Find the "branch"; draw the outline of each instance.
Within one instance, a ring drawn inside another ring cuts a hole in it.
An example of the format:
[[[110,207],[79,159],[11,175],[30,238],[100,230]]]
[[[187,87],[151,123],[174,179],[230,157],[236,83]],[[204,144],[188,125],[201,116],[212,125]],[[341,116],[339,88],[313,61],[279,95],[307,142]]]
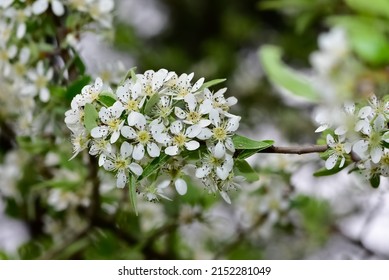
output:
[[[324,152],[328,149],[328,145],[318,145],[298,146],[285,147],[275,146],[274,145],[258,152],[259,153],[268,153],[289,154],[298,154],[298,155],[310,153],[320,153]]]

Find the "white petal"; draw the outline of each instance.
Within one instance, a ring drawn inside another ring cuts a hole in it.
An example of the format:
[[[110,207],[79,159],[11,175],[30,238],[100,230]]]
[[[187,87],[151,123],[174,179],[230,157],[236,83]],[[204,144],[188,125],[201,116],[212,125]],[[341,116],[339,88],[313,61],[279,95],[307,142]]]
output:
[[[199,90],[200,88],[203,84],[205,79],[203,77],[199,79],[193,86],[191,92],[193,93]]]
[[[198,125],[202,128],[204,128],[210,125],[211,123],[211,121],[207,119],[201,119],[198,123]]]
[[[366,118],[371,114],[372,110],[373,109],[369,106],[364,106],[366,107],[361,108],[358,114],[358,118],[359,117],[363,119]]]
[[[22,38],[25,34],[26,30],[26,25],[25,23],[21,23],[18,25],[17,32],[17,37],[18,39]]]
[[[187,191],[187,185],[185,181],[181,178],[179,178],[175,180],[175,185],[177,192],[181,195],[185,195]]]
[[[110,171],[114,170],[115,167],[112,161],[108,160],[106,160],[103,166],[105,170]]]
[[[195,176],[198,178],[202,178],[208,175],[211,171],[210,165],[206,164],[201,167],[197,168],[196,171]]]
[[[91,136],[94,138],[100,138],[104,137],[108,135],[108,131],[109,131],[107,126],[100,126],[93,128],[91,131]]]
[[[120,131],[118,130],[119,131],[114,131],[111,136],[110,141],[111,144],[115,143],[118,139],[120,135]]]
[[[377,131],[382,131],[385,127],[386,123],[385,118],[383,115],[380,115],[375,119],[374,124],[374,130]]]
[[[132,162],[129,166],[129,168],[135,175],[140,176],[143,172],[143,168],[138,164],[134,162]]]
[[[368,143],[367,142],[363,140],[359,140],[354,144],[352,149],[359,157],[363,159],[365,157],[365,153],[366,153],[368,147]]]
[[[197,135],[197,138],[201,140],[206,140],[212,137],[213,133],[212,132],[209,128],[203,128],[200,133],[201,134]]]
[[[157,144],[153,142],[149,142],[147,145],[147,151],[151,158],[152,157],[159,157],[160,155],[160,149]]]
[[[221,142],[219,141],[216,145],[214,151],[214,156],[219,159],[223,157],[225,154],[225,145]]]
[[[225,191],[221,191],[219,192],[221,196],[224,200],[226,203],[231,204],[231,200],[227,193]]]
[[[144,129],[141,127],[144,127],[146,123],[146,119],[145,118],[141,113],[137,112],[131,112],[128,116],[128,124],[131,126],[135,126],[139,129]]]
[[[333,147],[335,145],[335,141],[332,135],[331,134],[327,134],[326,139],[326,140],[328,146]]]
[[[339,166],[341,169],[344,165],[345,161],[345,157],[343,157],[342,156],[341,161],[339,165]]]
[[[194,111],[196,107],[197,103],[196,98],[193,94],[189,94],[185,96],[184,99],[187,104],[190,111]]]
[[[130,157],[133,150],[132,144],[131,146],[128,142],[123,142],[120,148],[120,153],[123,158],[126,158]]]
[[[100,167],[103,166],[106,160],[106,155],[104,154],[100,154],[98,164]]]
[[[370,152],[371,158],[373,163],[378,163],[380,160],[383,154],[382,148],[380,147],[376,147],[372,148]]]
[[[218,177],[222,180],[228,179],[227,178],[229,174],[229,172],[226,168],[222,167],[217,167],[216,169],[216,173]]]
[[[188,150],[192,151],[198,149],[200,145],[199,142],[198,142],[194,140],[188,142],[187,143],[186,141],[185,146],[187,149]]]
[[[163,181],[159,184],[158,184],[157,188],[160,189],[164,189],[168,187],[170,185],[171,181],[172,180],[165,180]]]
[[[35,1],[32,5],[32,9],[33,13],[37,15],[41,14],[47,10],[48,6],[48,1],[46,0],[37,0],[39,1]]]
[[[336,164],[338,159],[338,155],[337,154],[333,154],[326,160],[325,165],[325,167],[329,170],[335,167]]]
[[[228,120],[227,126],[226,128],[228,132],[233,132],[237,130],[239,126],[239,124],[241,117],[233,117]]]
[[[117,173],[117,184],[116,184],[118,188],[124,188],[126,184],[127,180],[127,175],[126,177],[125,171],[121,170]]]
[[[58,16],[62,16],[64,13],[65,12],[64,7],[61,2],[57,0],[54,0],[51,2],[53,13]]]
[[[46,88],[42,88],[39,93],[40,100],[45,103],[49,101],[50,97],[50,93],[48,89]]]
[[[226,99],[226,102],[229,107],[230,107],[236,104],[238,100],[237,99],[236,97],[230,97]]]
[[[164,80],[167,75],[168,71],[164,69],[160,69],[160,70],[156,72],[153,76],[151,83],[152,83],[152,89],[155,91],[159,89],[163,84]]]
[[[138,136],[137,135],[134,129],[128,126],[123,126],[121,130],[121,134],[126,138],[130,139],[134,139]]]
[[[185,119],[187,115],[181,108],[177,107],[175,107],[174,112],[177,117],[181,119]]]
[[[335,129],[334,133],[337,135],[344,135],[347,131],[347,127],[344,125],[342,125]]]
[[[202,115],[209,114],[209,113],[212,109],[213,108],[212,105],[212,101],[208,99],[205,99],[201,105],[199,107],[199,113]]]
[[[233,142],[231,138],[227,138],[225,141],[225,146],[229,151],[234,152],[235,152],[235,148]]]
[[[217,111],[218,110],[212,109],[209,114],[209,118],[213,125],[218,127],[219,125],[220,127],[220,119],[219,112]]]
[[[171,124],[170,129],[171,133],[175,134],[176,135],[180,133],[183,127],[182,121],[175,121]]]
[[[193,125],[189,127],[186,130],[185,135],[190,138],[193,138],[200,134],[200,133],[202,130],[202,128],[198,125]]]
[[[139,143],[140,144],[137,144],[134,148],[132,157],[136,160],[140,161],[141,160],[143,159],[145,152],[144,146],[143,145]]]
[[[165,149],[164,153],[165,151],[165,154],[173,156],[177,155],[179,150],[178,147],[179,146],[174,145],[173,146],[169,146]]]

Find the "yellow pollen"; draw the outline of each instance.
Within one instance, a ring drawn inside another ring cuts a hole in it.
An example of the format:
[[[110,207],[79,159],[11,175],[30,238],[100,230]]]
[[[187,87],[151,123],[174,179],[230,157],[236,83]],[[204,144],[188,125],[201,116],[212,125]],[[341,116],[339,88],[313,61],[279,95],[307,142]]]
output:
[[[147,84],[149,85],[146,85],[145,92],[147,96],[152,96],[154,93],[153,89],[152,89],[151,85]]]
[[[139,131],[137,135],[137,139],[141,144],[145,144],[149,142],[150,138],[150,134],[146,131]]]
[[[121,158],[119,158],[115,160],[115,169],[117,170],[121,169],[125,169],[126,168],[128,164],[127,161]]]
[[[42,88],[46,87],[48,81],[47,81],[46,77],[42,76],[38,76],[35,82],[35,83],[38,88]]]
[[[227,136],[227,132],[224,128],[220,127],[217,127],[213,128],[213,134],[215,139],[220,141],[225,140]]]
[[[198,123],[200,121],[201,117],[201,115],[199,113],[195,112],[189,112],[187,116],[187,120],[193,123]]]
[[[107,125],[113,130],[115,131],[118,130],[119,126],[120,126],[121,120],[119,119],[113,119],[109,121],[108,121]]]
[[[184,134],[180,133],[180,134],[174,136],[173,140],[176,145],[180,147],[184,146],[184,145],[186,141],[186,136]]]
[[[135,100],[129,100],[129,101],[126,106],[127,109],[133,111],[138,111],[138,105],[139,105],[137,101]]]

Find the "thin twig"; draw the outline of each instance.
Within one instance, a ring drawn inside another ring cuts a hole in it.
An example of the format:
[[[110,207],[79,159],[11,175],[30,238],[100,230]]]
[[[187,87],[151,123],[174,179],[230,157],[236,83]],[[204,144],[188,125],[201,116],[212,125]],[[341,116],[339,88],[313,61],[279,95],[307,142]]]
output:
[[[274,146],[274,145],[258,152],[259,153],[268,153],[289,154],[299,154],[297,155],[312,153],[320,153],[324,152],[328,149],[328,145],[318,145],[298,146],[292,146],[288,147]]]

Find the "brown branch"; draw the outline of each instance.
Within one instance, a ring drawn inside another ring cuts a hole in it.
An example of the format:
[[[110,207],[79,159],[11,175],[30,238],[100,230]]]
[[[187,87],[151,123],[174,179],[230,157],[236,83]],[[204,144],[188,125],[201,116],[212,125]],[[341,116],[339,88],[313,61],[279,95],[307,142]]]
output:
[[[288,147],[274,146],[274,145],[258,152],[259,153],[268,153],[289,154],[299,154],[297,155],[312,153],[320,153],[324,152],[328,149],[328,145],[318,145],[298,146],[292,146]]]

